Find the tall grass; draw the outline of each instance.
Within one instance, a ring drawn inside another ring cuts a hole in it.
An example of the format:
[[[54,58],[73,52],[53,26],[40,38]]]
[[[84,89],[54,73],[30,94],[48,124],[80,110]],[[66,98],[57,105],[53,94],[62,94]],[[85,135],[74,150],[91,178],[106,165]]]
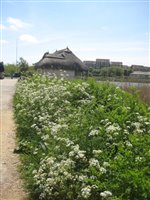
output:
[[[133,95],[137,95],[140,100],[149,105],[150,105],[150,88],[149,86],[135,87],[130,87],[126,85],[127,86],[122,87],[124,90]]]

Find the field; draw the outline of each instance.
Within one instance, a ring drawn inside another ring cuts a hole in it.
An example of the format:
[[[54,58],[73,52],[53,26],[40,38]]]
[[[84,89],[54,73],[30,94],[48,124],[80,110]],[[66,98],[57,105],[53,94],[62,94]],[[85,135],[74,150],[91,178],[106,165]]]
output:
[[[137,96],[136,92],[132,95],[109,83],[96,83],[93,79],[85,80],[73,80],[57,79],[57,77],[49,77],[37,75],[18,82],[16,93],[14,99],[14,111],[17,128],[18,148],[15,150],[20,154],[22,165],[20,170],[26,186],[30,194],[31,199],[56,200],[102,200],[106,199],[117,200],[148,200],[150,196],[150,174],[149,170],[150,156],[150,109],[148,105],[143,103]]]

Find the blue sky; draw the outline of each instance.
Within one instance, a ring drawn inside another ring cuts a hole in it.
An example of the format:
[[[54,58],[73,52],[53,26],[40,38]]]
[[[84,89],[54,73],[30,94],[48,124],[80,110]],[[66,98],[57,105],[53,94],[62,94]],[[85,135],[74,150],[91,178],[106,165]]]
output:
[[[25,0],[27,1],[20,0],[16,1],[10,0],[1,0],[0,34],[1,56],[0,60],[2,60],[6,63],[16,63],[16,58],[22,57],[25,59],[31,64],[39,61],[45,52],[48,51],[51,53],[57,50],[65,48],[68,46],[81,60],[94,60],[97,58],[108,58],[112,61],[121,61],[125,64],[129,65],[136,64],[150,66],[149,53],[150,53],[149,44],[149,1],[124,0],[120,1],[104,0],[106,1],[90,1],[82,0],[66,1],[60,0],[53,1],[49,0],[45,1]],[[16,51],[16,45],[17,47],[17,54]]]

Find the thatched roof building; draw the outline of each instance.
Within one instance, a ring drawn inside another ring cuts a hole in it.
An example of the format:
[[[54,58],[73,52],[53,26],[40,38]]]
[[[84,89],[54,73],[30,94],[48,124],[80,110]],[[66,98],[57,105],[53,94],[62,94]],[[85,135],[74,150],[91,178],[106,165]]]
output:
[[[45,53],[40,61],[34,64],[35,65],[35,69],[39,70],[39,69],[43,71],[41,72],[53,72],[57,74],[58,70],[64,70],[68,72],[70,76],[72,76],[84,74],[87,72],[87,66],[78,58],[73,54],[71,50],[67,47],[68,48],[64,49],[57,51],[57,50],[53,53],[51,54],[48,52]]]

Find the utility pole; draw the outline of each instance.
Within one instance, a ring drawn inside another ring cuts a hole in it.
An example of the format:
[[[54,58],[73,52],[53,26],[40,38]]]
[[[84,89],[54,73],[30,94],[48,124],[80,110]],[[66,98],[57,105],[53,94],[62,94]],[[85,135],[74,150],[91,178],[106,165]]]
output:
[[[16,67],[17,65],[18,53],[18,39],[16,39]]]

